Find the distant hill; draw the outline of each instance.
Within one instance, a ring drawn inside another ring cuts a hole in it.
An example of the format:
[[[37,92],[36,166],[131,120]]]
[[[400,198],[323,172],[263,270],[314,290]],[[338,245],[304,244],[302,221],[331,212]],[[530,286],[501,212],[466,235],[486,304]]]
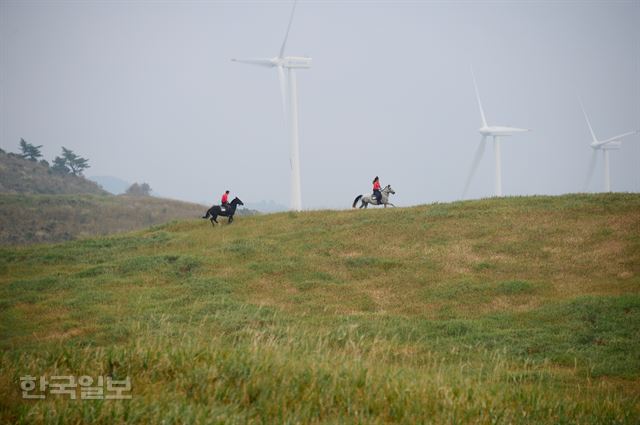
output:
[[[92,176],[87,178],[98,184],[105,190],[115,195],[121,194],[125,193],[127,189],[131,186],[131,183],[117,177],[111,176]]]
[[[45,242],[56,242],[75,239],[88,236],[103,235],[141,229],[179,219],[199,218],[207,208],[203,206],[180,201],[151,197],[78,195],[0,194],[0,244],[25,244]]]
[[[41,163],[24,159],[16,155],[0,152],[0,193],[11,193],[15,194],[22,193],[47,194],[86,194],[103,195],[108,194],[99,185],[81,176],[63,175],[53,172],[49,167]]]
[[[24,159],[16,155],[0,152],[0,244],[26,244],[44,242],[57,242],[90,236],[137,230],[175,220],[200,217],[207,208],[198,204],[146,196],[136,197],[120,195],[115,196],[102,189],[98,184],[81,176],[63,175],[54,172],[45,164]],[[245,211],[237,211],[241,215]]]

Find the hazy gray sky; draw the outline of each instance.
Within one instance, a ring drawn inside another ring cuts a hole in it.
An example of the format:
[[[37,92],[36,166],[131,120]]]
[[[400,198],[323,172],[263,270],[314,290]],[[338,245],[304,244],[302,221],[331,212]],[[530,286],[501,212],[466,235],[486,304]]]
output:
[[[502,144],[503,190],[506,195],[553,194],[582,191],[591,154],[590,135],[576,97],[581,96],[598,137],[603,138],[640,128],[640,2],[582,1],[546,2],[300,1],[285,53],[313,57],[313,68],[298,73],[303,208],[348,207],[357,194],[369,192],[375,174],[398,192],[392,199],[398,206],[459,199],[480,137],[477,131],[481,123],[469,67],[473,63],[489,124],[530,128],[534,131],[507,139]],[[49,161],[65,146],[90,159],[89,175],[113,175],[129,181],[146,181],[162,196],[211,203],[227,188],[247,202],[270,199],[289,206],[289,145],[282,115],[276,71],[230,62],[231,57],[275,57],[282,43],[292,3],[288,1],[0,1],[0,147],[17,152],[19,138],[42,145]],[[640,135],[630,137],[611,157],[612,189],[640,192]],[[484,197],[493,194],[493,150],[489,144],[467,197]],[[603,165],[599,161],[589,190],[603,190]]]

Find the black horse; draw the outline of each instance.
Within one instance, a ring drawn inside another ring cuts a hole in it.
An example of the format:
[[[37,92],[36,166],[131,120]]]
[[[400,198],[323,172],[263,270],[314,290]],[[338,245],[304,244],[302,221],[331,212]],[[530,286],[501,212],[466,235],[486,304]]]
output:
[[[219,224],[216,219],[219,216],[228,217],[228,222],[229,224],[233,222],[233,217],[236,211],[237,205],[245,205],[239,198],[235,197],[229,204],[225,209],[218,205],[215,205],[208,209],[206,213],[202,218],[205,219],[209,218],[213,227],[215,224]]]

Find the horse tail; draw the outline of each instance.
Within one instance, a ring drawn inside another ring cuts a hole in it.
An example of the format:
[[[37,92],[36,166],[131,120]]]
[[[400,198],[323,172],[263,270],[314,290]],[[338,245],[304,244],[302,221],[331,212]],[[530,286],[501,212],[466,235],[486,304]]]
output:
[[[359,200],[364,196],[362,195],[358,195],[355,199],[352,206],[354,208],[356,208],[356,205]]]

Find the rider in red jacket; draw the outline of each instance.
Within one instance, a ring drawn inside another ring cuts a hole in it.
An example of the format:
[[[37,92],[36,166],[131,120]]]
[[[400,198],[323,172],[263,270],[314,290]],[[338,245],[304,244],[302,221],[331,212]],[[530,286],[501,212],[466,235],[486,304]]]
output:
[[[221,205],[223,208],[227,208],[228,204],[228,200],[229,190],[226,190],[224,194],[222,195],[221,204]]]
[[[381,187],[378,176],[376,176],[373,181],[373,194],[377,201],[378,205],[382,204],[381,199],[382,201],[382,195],[380,191],[380,187]]]

